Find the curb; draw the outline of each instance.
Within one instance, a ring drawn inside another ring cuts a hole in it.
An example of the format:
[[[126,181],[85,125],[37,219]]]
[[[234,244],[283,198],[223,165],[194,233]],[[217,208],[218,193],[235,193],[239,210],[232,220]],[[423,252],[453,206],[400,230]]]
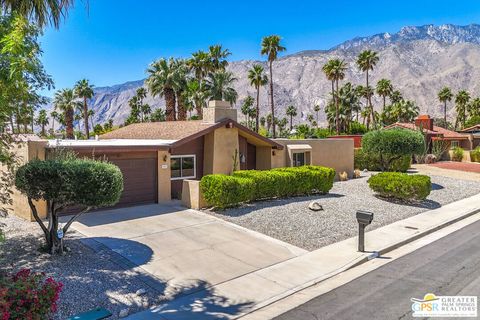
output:
[[[348,263],[342,267],[323,276],[307,282],[303,284],[271,298],[258,304],[250,310],[233,318],[234,319],[239,319],[280,300],[288,297],[300,291],[317,284],[350,269],[363,264],[375,258],[419,239],[430,234],[478,213],[480,213],[480,208],[477,208],[456,218],[446,221],[436,226],[427,229],[394,244],[385,247],[377,251],[372,252],[351,262]]]

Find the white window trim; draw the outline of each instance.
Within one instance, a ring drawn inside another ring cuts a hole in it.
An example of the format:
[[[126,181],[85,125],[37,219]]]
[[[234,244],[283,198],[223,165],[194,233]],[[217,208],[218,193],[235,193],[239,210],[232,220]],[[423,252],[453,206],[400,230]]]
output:
[[[173,155],[169,158],[172,159],[178,159],[190,157],[193,157],[194,169],[194,174],[193,176],[181,177],[171,177],[171,180],[180,180],[196,178],[196,155],[194,154],[187,154],[185,155]],[[171,164],[170,166],[170,171],[171,169]]]

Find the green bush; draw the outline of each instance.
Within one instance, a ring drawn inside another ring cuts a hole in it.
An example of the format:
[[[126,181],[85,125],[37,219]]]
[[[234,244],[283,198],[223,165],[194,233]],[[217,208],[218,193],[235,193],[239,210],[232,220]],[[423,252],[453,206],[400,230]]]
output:
[[[425,200],[431,191],[431,182],[430,177],[423,175],[409,175],[405,173],[391,172],[383,172],[370,177],[368,181],[370,188],[382,197],[399,199],[404,200]]]
[[[302,166],[304,167],[284,168],[279,168],[268,170],[247,170],[234,172],[232,176],[220,175],[217,174],[204,176],[200,183],[201,190],[206,201],[209,205],[220,208],[223,208],[236,205],[240,203],[249,201],[311,194],[316,193],[327,193],[333,186],[333,182],[335,175],[335,170],[330,168],[315,166]]]
[[[455,161],[461,162],[463,158],[464,152],[464,150],[460,147],[454,147],[452,153],[452,160]]]
[[[386,129],[371,131],[365,134],[362,139],[362,146],[365,153],[374,155],[378,157],[381,169],[381,171],[386,171],[390,168],[391,163],[405,156],[410,156],[414,154],[422,154],[424,150],[425,144],[424,138],[421,132],[407,129],[393,128],[395,129]]]
[[[235,205],[239,203],[250,201],[253,197],[255,189],[254,181],[250,179],[219,174],[213,174],[202,177],[200,185],[204,198],[209,205],[220,208],[224,208]]]
[[[474,162],[480,162],[480,146],[477,147],[473,150],[470,152],[471,157],[471,161]]]
[[[360,148],[354,150],[354,167],[361,170],[366,169],[370,171],[382,171],[382,169],[380,161],[380,157],[374,154],[367,154]],[[391,162],[387,168],[385,168],[385,171],[394,172],[406,172],[410,168],[411,162],[411,155],[405,155],[400,158],[395,160]]]

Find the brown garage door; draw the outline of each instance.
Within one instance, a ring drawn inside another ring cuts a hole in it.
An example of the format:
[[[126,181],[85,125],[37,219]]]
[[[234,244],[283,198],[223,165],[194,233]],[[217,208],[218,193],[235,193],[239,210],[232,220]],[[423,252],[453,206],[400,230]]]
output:
[[[129,206],[132,205],[154,203],[157,201],[157,162],[156,158],[128,158],[126,159],[110,159],[108,160],[118,166],[122,172],[124,181],[124,190],[119,201],[115,207]]]

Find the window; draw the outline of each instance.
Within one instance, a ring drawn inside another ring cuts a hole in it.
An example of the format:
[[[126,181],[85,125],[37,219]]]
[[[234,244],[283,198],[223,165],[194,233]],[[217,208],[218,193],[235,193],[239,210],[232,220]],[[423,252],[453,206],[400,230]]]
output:
[[[192,178],[196,178],[196,159],[195,155],[183,155],[179,156],[171,156],[171,179],[174,180]]]
[[[306,158],[305,153],[293,153],[293,164],[292,162],[293,167],[301,166],[305,165],[305,160]]]
[[[450,148],[452,149],[457,147],[459,146],[459,142],[456,140],[452,140],[450,144]]]

